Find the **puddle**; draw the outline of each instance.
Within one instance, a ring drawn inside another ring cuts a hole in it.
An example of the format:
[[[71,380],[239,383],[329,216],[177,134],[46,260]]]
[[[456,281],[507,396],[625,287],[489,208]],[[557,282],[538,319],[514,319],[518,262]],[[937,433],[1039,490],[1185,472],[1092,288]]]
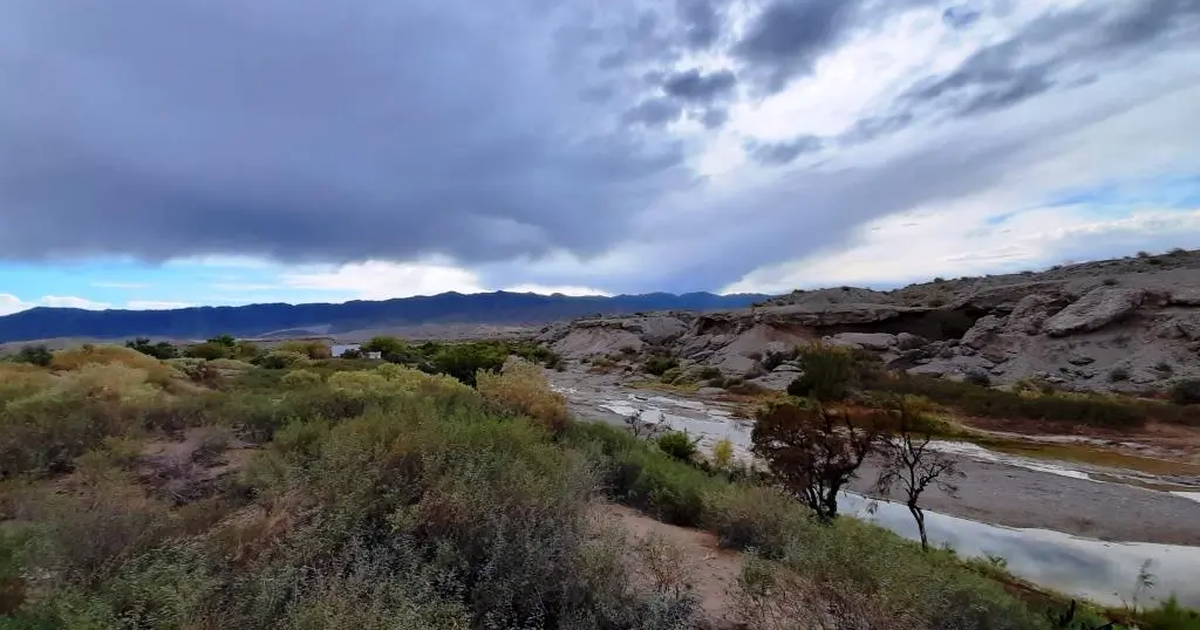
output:
[[[926,511],[926,523],[931,544],[951,546],[962,556],[1001,556],[1006,560],[1008,571],[1031,582],[1074,596],[1083,597],[1104,605],[1119,606],[1132,601],[1139,573],[1146,561],[1150,561],[1148,571],[1153,575],[1154,587],[1138,599],[1142,603],[1165,599],[1174,592],[1181,604],[1193,607],[1200,606],[1200,583],[1195,579],[1200,570],[1200,548],[1174,545],[1108,542],[1078,537],[1051,530],[1008,528]],[[841,498],[843,513],[873,522],[909,539],[919,540],[915,523],[905,506],[846,493]],[[873,515],[868,512],[868,505],[877,505]]]

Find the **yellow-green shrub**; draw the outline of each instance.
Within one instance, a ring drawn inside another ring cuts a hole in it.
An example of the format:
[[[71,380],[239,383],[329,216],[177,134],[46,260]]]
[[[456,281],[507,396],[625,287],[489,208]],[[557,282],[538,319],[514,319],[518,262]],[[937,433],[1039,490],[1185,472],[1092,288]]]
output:
[[[64,371],[78,370],[88,365],[119,365],[145,371],[150,379],[156,382],[164,382],[172,376],[172,371],[166,364],[159,360],[126,347],[111,345],[98,345],[86,344],[78,348],[55,352],[50,366],[53,370]]]
[[[288,389],[302,389],[320,385],[323,381],[321,375],[309,370],[301,369],[299,370],[294,370],[283,376],[281,380],[281,384]]]
[[[55,468],[64,465],[108,436],[140,431],[147,425],[150,416],[169,402],[169,397],[160,387],[147,381],[146,371],[119,364],[87,364],[75,370],[58,376],[47,386],[31,394],[7,402],[0,411],[0,475]]]
[[[549,382],[541,367],[516,357],[508,359],[499,373],[481,370],[476,373],[476,386],[480,394],[489,405],[503,412],[525,415],[537,420],[553,433],[561,432],[569,420],[565,398],[551,389]]]

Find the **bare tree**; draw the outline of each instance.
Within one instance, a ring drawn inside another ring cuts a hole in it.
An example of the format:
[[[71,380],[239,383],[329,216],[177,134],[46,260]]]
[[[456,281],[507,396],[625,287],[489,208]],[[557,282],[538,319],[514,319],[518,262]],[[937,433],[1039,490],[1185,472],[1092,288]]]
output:
[[[770,471],[786,490],[810,507],[819,518],[828,521],[836,517],[838,509],[837,494],[855,475],[868,455],[874,451],[880,440],[879,423],[874,415],[856,421],[846,412],[827,408],[814,401],[806,407],[791,403],[776,404],[760,413],[752,433],[753,452],[767,462]]]
[[[952,496],[956,496],[958,488],[951,480],[962,475],[953,457],[930,447],[932,436],[923,426],[919,412],[909,403],[902,401],[898,404],[899,425],[897,434],[884,450],[886,462],[876,483],[877,490],[887,497],[894,486],[898,486],[904,495],[904,502],[917,523],[922,548],[928,550],[928,540],[924,513],[919,504],[920,497],[927,488],[934,486]]]

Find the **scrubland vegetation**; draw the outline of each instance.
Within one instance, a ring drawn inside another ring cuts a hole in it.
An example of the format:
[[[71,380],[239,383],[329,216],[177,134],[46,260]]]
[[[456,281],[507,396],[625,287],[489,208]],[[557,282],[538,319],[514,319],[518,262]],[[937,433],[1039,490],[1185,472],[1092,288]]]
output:
[[[670,524],[711,529],[724,547],[745,552],[749,558],[733,594],[737,610],[750,628],[1096,628],[1103,622],[1086,611],[1056,622],[1047,612],[1050,602],[1016,597],[1008,584],[943,550],[929,551],[873,526],[845,518],[815,519],[809,509],[731,461],[728,445],[707,461],[678,437],[657,443],[635,437],[621,428],[573,422],[539,367],[509,357],[527,346],[450,344],[422,349],[394,348],[393,363],[314,358],[292,349],[254,357],[156,358],[137,349],[97,346],[55,353],[43,362],[0,363],[0,629],[88,628],[709,628],[691,591],[660,589],[638,578],[636,557],[621,531],[596,518],[608,501],[629,505]],[[1196,628],[1192,613],[1165,608],[1145,617],[1142,628]]]
[[[787,388],[790,395],[840,401],[852,399],[869,404],[894,395],[917,396],[963,415],[988,418],[1041,421],[1113,429],[1137,429],[1151,421],[1185,424],[1200,424],[1200,407],[1192,406],[1200,397],[1190,395],[1193,390],[1200,391],[1196,383],[1182,380],[1172,388],[1167,401],[1123,395],[1060,391],[1048,383],[1030,380],[1008,388],[991,387],[983,378],[968,378],[963,381],[887,372],[871,354],[815,344],[800,348],[796,361],[804,373]]]

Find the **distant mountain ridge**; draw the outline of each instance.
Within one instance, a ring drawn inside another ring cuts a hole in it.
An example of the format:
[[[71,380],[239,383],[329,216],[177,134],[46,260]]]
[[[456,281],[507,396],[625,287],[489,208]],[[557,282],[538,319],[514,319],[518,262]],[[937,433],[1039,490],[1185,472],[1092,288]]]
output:
[[[710,310],[744,308],[771,296],[756,294],[719,295],[703,292],[681,294],[659,293],[594,297],[501,292],[470,294],[451,293],[386,300],[298,304],[272,303],[241,306],[195,307],[167,310],[114,310],[96,311],[68,308],[40,307],[0,317],[0,343],[60,337],[82,337],[113,339],[140,336],[183,338],[203,338],[226,333],[238,336],[255,336],[288,329],[310,330],[316,328],[332,334],[371,328],[439,323],[536,324],[599,313],[607,315],[670,310]]]

